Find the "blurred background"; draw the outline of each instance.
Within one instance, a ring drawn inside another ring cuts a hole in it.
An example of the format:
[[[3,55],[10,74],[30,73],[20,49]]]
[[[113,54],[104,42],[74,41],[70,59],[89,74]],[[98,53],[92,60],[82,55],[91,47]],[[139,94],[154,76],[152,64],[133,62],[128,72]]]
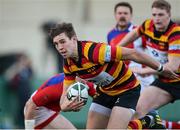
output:
[[[88,40],[106,42],[106,38],[107,34],[115,24],[113,8],[115,4],[122,0],[0,0],[0,128],[23,128],[23,106],[33,91],[39,87],[46,79],[55,74],[62,71],[62,62],[61,57],[57,54],[48,37],[47,36],[47,30],[56,23],[64,21],[67,22],[72,22],[77,33],[79,40]],[[146,18],[150,18],[151,14],[151,6],[152,0],[125,0],[133,6],[133,23],[137,25],[141,24]],[[180,113],[177,112],[180,108],[180,104],[178,101],[176,104],[172,104],[160,109],[160,113],[163,118],[176,121],[180,119]],[[83,128],[85,125],[89,102],[86,107],[79,113],[68,113],[64,115],[79,127],[77,128]],[[171,3],[172,9],[172,19],[180,22],[180,8],[180,0],[167,0]]]

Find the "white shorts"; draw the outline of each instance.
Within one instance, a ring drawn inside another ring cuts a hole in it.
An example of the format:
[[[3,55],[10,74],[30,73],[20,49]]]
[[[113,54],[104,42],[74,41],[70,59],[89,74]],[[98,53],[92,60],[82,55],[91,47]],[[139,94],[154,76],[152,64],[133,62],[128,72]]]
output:
[[[152,83],[155,79],[154,75],[151,75],[143,77],[135,73],[134,73],[137,78],[140,82],[141,86],[141,91],[142,91]],[[137,67],[142,68],[142,65],[138,63],[131,61],[129,65],[129,68]]]
[[[35,122],[35,128],[39,129],[43,128],[49,124],[59,113],[51,110],[45,107],[38,107],[35,112],[35,118],[34,116]]]
[[[96,103],[91,103],[91,105],[89,109],[91,111],[92,111],[105,115],[109,117],[111,114],[112,109],[108,108]],[[130,109],[132,112],[132,114],[135,114],[135,110],[131,109]]]
[[[151,84],[155,79],[153,75],[148,76],[144,77],[137,75],[136,76],[139,81],[140,81],[141,87],[141,92]]]

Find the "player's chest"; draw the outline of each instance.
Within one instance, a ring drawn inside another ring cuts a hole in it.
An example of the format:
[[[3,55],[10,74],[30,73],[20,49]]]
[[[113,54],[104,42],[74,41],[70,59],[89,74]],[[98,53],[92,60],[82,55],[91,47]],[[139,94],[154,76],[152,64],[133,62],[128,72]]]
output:
[[[146,38],[146,45],[152,48],[156,49],[160,51],[167,52],[169,47],[168,41],[168,37],[164,35],[162,35],[158,37],[157,37],[154,35],[148,35],[147,33]]]
[[[68,61],[68,69],[69,69],[71,73],[76,73],[78,75],[91,74],[95,75],[93,74],[99,73],[97,72],[103,69],[103,65],[97,64],[94,63],[89,61],[85,58],[84,57],[81,61],[81,62],[78,63],[72,60]]]

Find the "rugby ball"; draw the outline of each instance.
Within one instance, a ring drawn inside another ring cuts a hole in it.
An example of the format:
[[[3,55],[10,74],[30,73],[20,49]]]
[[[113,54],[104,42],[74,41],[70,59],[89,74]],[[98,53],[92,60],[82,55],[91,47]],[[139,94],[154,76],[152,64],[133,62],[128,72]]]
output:
[[[88,96],[88,88],[87,90],[88,86],[87,85],[80,82],[77,82],[69,86],[68,90],[67,91],[67,96],[68,100],[72,100],[78,96],[78,101],[79,101],[83,100],[85,104],[87,102],[89,94]]]

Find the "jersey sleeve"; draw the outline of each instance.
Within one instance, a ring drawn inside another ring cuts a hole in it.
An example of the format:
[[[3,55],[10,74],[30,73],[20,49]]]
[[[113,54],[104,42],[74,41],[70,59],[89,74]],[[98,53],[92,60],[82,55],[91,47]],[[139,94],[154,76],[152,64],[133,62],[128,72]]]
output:
[[[86,44],[84,48],[84,54],[86,58],[87,58],[94,63],[101,64],[103,64],[107,62],[116,61],[120,61],[122,58],[122,48],[119,46],[114,46],[108,45],[105,43],[88,43],[90,44]]]
[[[150,26],[148,25],[151,24],[152,21],[148,19],[149,20],[145,20],[138,28],[137,31],[140,36],[141,36],[145,33],[145,29]]]
[[[169,44],[168,56],[169,55],[180,56],[180,26],[176,26],[178,27],[175,27],[172,31],[171,35],[170,35],[168,40]]]
[[[42,90],[36,92],[35,95],[33,95],[32,99],[34,103],[38,106],[44,106],[49,103],[55,101],[59,100],[61,96],[62,92],[62,88],[60,91],[59,87],[60,88],[58,84],[56,85],[55,85],[52,87],[47,87],[43,89],[40,89]]]
[[[96,87],[94,83],[87,81],[87,82],[86,85],[87,83],[89,90],[88,88],[88,93],[92,98],[96,93]]]

